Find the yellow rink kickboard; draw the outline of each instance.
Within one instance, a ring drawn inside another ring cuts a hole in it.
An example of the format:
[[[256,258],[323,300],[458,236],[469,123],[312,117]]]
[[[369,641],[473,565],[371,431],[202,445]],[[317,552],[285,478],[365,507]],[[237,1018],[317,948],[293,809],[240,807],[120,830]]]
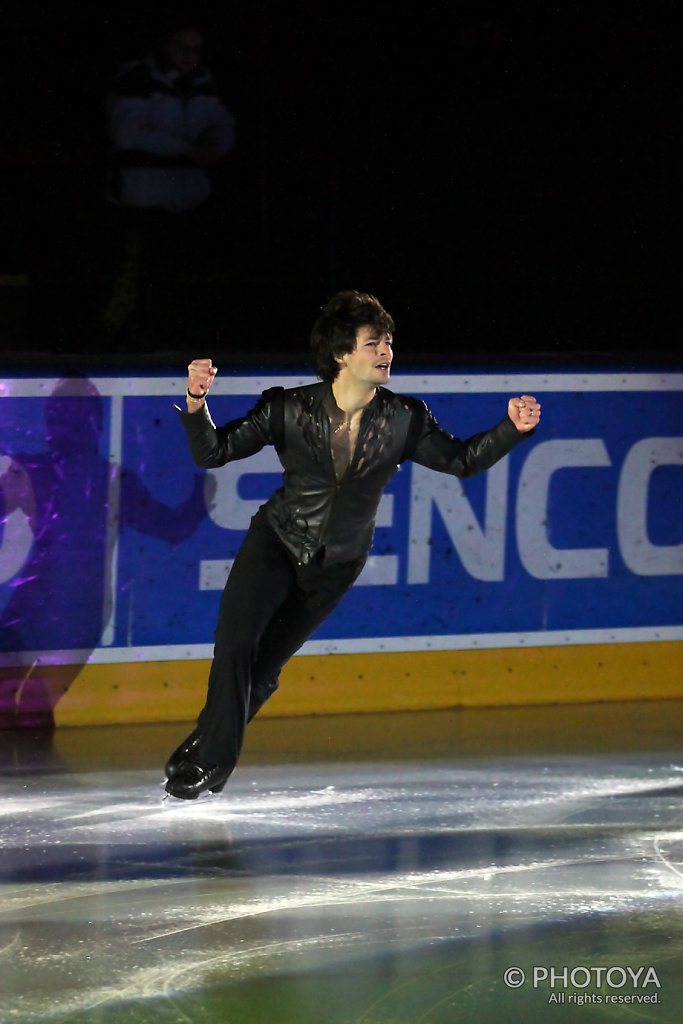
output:
[[[681,698],[682,643],[677,641],[571,646],[349,654],[301,655],[293,658],[282,672],[279,689],[259,714],[269,716],[318,715],[447,708],[577,703],[628,700]],[[55,705],[55,725],[62,726],[194,720],[203,703],[210,664],[209,660],[177,660],[85,665]],[[43,666],[33,671],[52,677],[52,691],[61,668],[73,678],[73,666]]]

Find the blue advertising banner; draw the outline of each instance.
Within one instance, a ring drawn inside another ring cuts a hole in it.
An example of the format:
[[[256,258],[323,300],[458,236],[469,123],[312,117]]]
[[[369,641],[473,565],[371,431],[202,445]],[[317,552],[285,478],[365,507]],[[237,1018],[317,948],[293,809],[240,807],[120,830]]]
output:
[[[407,463],[399,468],[381,503],[371,558],[353,590],[303,653],[416,650],[680,639],[682,632],[683,525],[680,512],[683,475],[683,374],[566,374],[544,375],[395,375],[391,390],[423,397],[443,427],[462,438],[494,424],[504,413],[509,395],[534,393],[544,408],[539,430],[488,473],[465,482]],[[0,403],[0,664],[29,664],[38,656],[60,662],[150,660],[209,657],[220,591],[252,514],[279,483],[279,464],[273,449],[207,474],[193,466],[174,404],[184,393],[184,383],[174,378],[71,379],[65,380],[6,380]],[[267,386],[308,381],[308,376],[230,376],[224,371],[216,380],[209,404],[217,424],[243,414]]]

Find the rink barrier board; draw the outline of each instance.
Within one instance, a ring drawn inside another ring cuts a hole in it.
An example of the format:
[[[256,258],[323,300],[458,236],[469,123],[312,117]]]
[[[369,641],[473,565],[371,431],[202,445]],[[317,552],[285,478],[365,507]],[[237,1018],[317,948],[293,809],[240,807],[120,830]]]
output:
[[[379,509],[376,542],[364,578],[282,674],[281,689],[262,712],[268,716],[670,698],[682,697],[680,593],[683,558],[678,497],[683,464],[682,373],[410,374],[393,378],[394,389],[426,398],[446,424],[466,431],[499,414],[500,395],[532,391],[544,401],[544,427],[491,471],[463,484],[410,464],[395,476]],[[51,615],[36,615],[22,645],[0,651],[0,677],[11,718],[14,685],[27,696],[44,693],[59,725],[191,720],[204,697],[219,593],[249,517],[273,486],[274,461],[260,456],[220,471],[221,502],[204,486],[201,520],[187,535],[166,537],[135,518],[144,503],[121,502],[120,469],[130,470],[137,483],[133,497],[146,491],[171,516],[196,476],[172,403],[185,391],[182,379],[152,377],[75,380],[77,402],[95,400],[101,417],[93,466],[68,484],[87,480],[97,497],[91,523],[62,517],[67,542],[87,536],[93,544],[53,544],[52,578],[59,580],[59,603],[43,594],[35,609],[60,610],[59,633],[50,632]],[[63,381],[32,378],[0,381],[3,444],[0,448],[0,484],[10,513],[0,543],[0,611],[10,607],[13,584],[33,572],[29,498],[54,464],[47,445],[47,414]],[[211,405],[220,421],[242,414],[266,386],[306,383],[305,376],[223,374],[214,387]],[[88,602],[80,601],[82,590],[62,586],[73,577],[90,581]],[[61,514],[80,510],[71,490]],[[71,637],[78,650],[61,650],[61,637]]]
[[[429,651],[312,655],[299,655],[282,672],[279,689],[259,714],[274,717],[390,711],[433,710],[440,708],[564,704],[628,700],[681,698],[682,641],[504,649]],[[194,720],[204,699],[210,661],[200,660],[85,665],[55,708],[55,724],[61,726]],[[56,666],[35,669],[55,677]]]

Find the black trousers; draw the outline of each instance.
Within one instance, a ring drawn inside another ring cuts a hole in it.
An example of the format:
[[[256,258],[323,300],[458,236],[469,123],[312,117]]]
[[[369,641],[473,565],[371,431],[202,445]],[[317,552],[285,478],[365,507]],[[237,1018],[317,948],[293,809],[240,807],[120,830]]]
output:
[[[280,671],[291,657],[315,631],[339,603],[359,574],[365,561],[365,556],[351,562],[325,566],[321,557],[306,566],[299,566],[269,526],[262,513],[257,513],[234,562],[221,599],[215,635],[214,656],[209,676],[206,703],[197,721],[203,738],[198,752],[203,762],[234,767],[240,755],[247,724],[277,688]]]

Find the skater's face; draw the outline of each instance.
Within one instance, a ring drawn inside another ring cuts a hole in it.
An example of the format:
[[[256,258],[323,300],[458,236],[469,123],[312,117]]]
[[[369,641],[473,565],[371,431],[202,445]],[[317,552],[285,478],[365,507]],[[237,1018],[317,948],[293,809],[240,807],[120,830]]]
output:
[[[345,374],[347,378],[370,387],[375,387],[386,384],[389,380],[391,364],[393,359],[392,336],[388,333],[372,326],[362,326],[358,331],[356,338],[356,346],[353,351],[337,358],[341,367],[340,372]]]

